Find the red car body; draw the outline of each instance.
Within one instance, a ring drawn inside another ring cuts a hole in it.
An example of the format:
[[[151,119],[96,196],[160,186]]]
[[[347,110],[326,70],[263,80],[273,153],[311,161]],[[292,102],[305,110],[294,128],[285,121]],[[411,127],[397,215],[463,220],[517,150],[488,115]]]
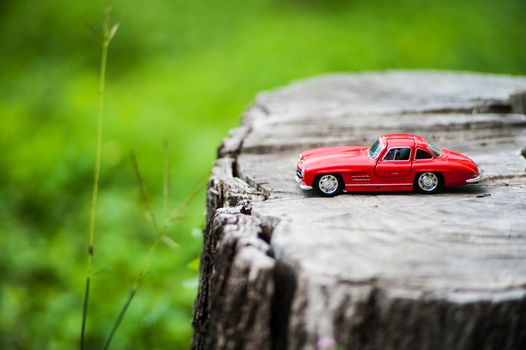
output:
[[[326,147],[313,149],[303,152],[297,165],[296,178],[302,189],[307,190],[313,188],[323,195],[332,196],[344,191],[351,192],[366,192],[411,191],[415,189],[424,193],[435,193],[445,187],[460,186],[480,181],[479,167],[473,160],[457,152],[445,149],[441,149],[429,143],[422,137],[410,134],[388,134],[382,136],[370,147],[343,146],[339,147]]]

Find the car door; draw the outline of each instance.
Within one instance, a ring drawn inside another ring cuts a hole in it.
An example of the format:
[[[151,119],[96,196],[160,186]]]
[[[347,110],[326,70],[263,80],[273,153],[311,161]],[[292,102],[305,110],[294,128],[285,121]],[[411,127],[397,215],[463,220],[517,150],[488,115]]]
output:
[[[405,177],[410,175],[412,166],[411,159],[411,147],[393,147],[388,149],[384,156],[377,161],[375,168],[375,175],[382,178],[400,178]]]

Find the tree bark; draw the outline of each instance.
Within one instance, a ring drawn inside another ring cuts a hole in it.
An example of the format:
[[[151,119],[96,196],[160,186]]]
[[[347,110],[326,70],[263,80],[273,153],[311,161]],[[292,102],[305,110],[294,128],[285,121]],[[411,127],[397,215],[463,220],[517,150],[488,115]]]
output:
[[[424,71],[390,71],[379,73],[327,75],[295,83],[287,87],[259,95],[254,105],[247,111],[239,128],[233,130],[218,149],[218,158],[212,171],[207,194],[207,224],[201,261],[200,284],[194,312],[194,349],[518,349],[526,349],[526,162],[523,151],[526,145],[525,78],[482,74]],[[482,184],[447,190],[439,195],[421,195],[413,193],[374,194],[344,194],[334,198],[322,198],[299,190],[293,178],[298,152],[318,146],[371,144],[381,133],[414,132],[442,146],[464,153],[478,162],[485,178]]]

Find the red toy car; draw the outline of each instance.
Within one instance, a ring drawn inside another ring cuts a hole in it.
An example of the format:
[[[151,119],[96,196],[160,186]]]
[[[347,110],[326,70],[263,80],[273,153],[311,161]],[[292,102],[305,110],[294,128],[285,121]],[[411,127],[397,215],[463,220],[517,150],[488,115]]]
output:
[[[315,189],[321,195],[331,197],[344,191],[351,192],[368,192],[411,191],[415,189],[422,193],[435,193],[446,187],[458,186],[480,182],[480,175],[477,164],[469,158],[459,153],[445,149],[441,149],[419,136],[410,134],[389,134],[381,136],[371,147],[362,147],[350,146],[317,148],[303,152],[297,165],[296,178],[303,190]]]

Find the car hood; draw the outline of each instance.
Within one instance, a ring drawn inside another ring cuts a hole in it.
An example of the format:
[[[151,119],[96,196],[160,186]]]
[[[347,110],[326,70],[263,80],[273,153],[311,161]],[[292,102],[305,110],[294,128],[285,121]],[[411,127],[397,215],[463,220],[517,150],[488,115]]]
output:
[[[335,147],[326,147],[313,149],[302,152],[301,160],[298,166],[311,168],[316,167],[334,166],[343,165],[351,165],[355,163],[359,164],[364,159],[368,157],[367,152],[368,147],[346,146],[339,146]]]

